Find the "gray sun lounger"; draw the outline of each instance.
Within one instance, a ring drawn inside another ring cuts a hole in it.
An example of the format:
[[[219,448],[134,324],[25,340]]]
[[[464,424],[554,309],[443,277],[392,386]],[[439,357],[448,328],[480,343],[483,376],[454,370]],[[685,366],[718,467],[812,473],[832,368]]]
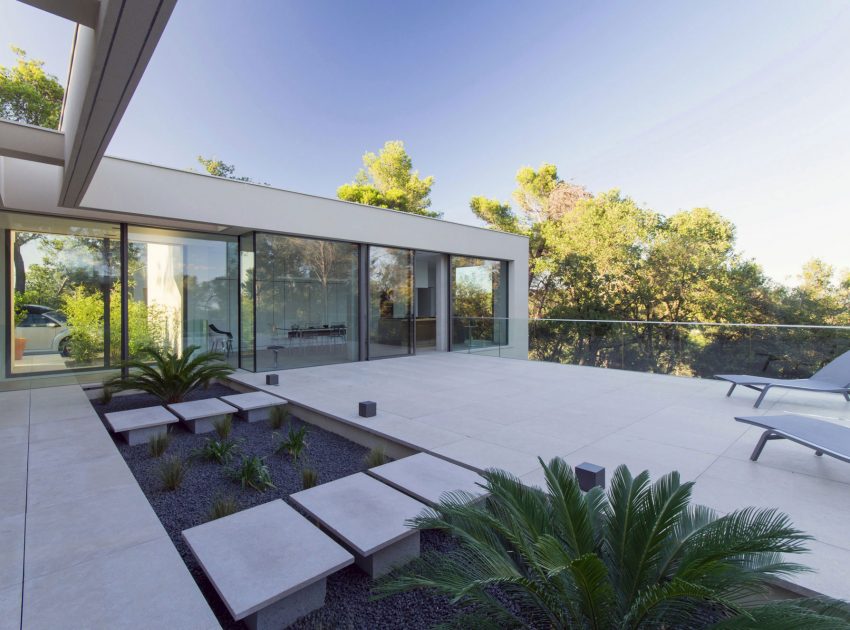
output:
[[[792,414],[776,416],[735,417],[737,421],[760,427],[765,429],[749,459],[756,462],[768,440],[787,439],[812,449],[817,456],[826,455],[850,463],[850,428],[831,422],[811,417]]]
[[[845,400],[850,401],[850,350],[832,360],[809,378],[803,379],[780,379],[747,375],[718,374],[714,377],[733,383],[727,393],[727,397],[731,395],[735,388],[739,385],[761,392],[753,407],[758,408],[770,388],[782,388],[813,392],[836,393],[843,394]]]

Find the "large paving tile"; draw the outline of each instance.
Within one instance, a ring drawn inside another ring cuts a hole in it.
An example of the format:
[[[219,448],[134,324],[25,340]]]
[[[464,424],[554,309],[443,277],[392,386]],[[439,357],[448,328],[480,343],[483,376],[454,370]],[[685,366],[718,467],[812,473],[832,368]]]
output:
[[[0,416],[0,428],[15,426],[25,426],[29,424],[29,416],[30,394],[29,390],[22,391],[0,392],[0,408],[3,412]]]
[[[467,437],[479,437],[487,434],[496,429],[502,428],[503,425],[477,417],[472,416],[466,411],[456,409],[432,414],[419,417],[415,420],[426,425],[460,434]]]
[[[499,445],[472,438],[467,438],[450,444],[433,449],[433,453],[471,468],[479,472],[491,468],[503,469],[515,475],[519,476],[530,472],[539,466],[539,462],[536,456]]]
[[[24,512],[12,515],[0,517],[0,590],[21,582],[23,574],[25,516]]]
[[[27,475],[27,466],[28,454],[25,444],[17,444],[10,448],[5,448],[0,456],[0,515],[10,515],[25,511],[26,505]]]
[[[79,418],[37,423],[30,426],[30,443],[37,443],[49,440],[65,439],[71,441],[78,441],[95,440],[104,436],[105,429],[98,416],[91,412],[90,414]]]
[[[415,420],[391,418],[386,416],[369,419],[361,419],[361,425],[411,448],[419,450],[427,450],[436,448],[456,442],[465,438],[462,434],[437,427]]]
[[[45,440],[31,443],[29,451],[29,465],[31,470],[43,466],[67,465],[71,466],[87,459],[94,459],[116,454],[117,450],[113,442],[105,430],[88,433],[82,438],[70,437]]]
[[[170,540],[163,536],[154,540],[95,558],[43,576],[27,579],[24,585],[23,626],[29,630],[53,630],[57,628],[108,628],[112,630],[127,629],[166,628],[173,630],[204,630],[220,627]]]
[[[850,550],[820,542],[815,540],[807,543],[810,552],[793,558],[793,560],[809,567],[814,571],[793,576],[788,580],[819,593],[846,600],[850,600],[850,582],[847,578],[850,564]]]
[[[79,500],[108,490],[137,485],[137,481],[130,471],[121,455],[116,453],[107,456],[84,460],[70,465],[63,463],[47,464],[30,469],[27,497],[28,508],[32,510],[72,500]]]
[[[18,582],[5,588],[0,588],[0,630],[21,630],[22,583]]]
[[[27,577],[36,577],[57,571],[63,568],[164,536],[165,531],[137,485],[107,490],[85,498],[67,501],[29,510],[27,514],[25,573]]]
[[[547,462],[554,457],[563,457],[582,446],[566,437],[554,437],[519,429],[514,426],[509,426],[490,431],[477,437],[481,440],[526,453],[542,459]]]

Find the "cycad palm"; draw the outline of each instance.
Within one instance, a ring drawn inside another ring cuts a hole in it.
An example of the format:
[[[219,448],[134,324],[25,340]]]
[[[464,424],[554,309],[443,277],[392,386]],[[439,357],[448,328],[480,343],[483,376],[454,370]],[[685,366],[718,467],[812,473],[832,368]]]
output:
[[[226,377],[233,372],[233,368],[223,362],[223,355],[210,352],[196,352],[200,346],[189,346],[180,353],[161,350],[153,347],[143,348],[140,352],[141,356],[149,356],[153,361],[138,359],[127,361],[123,365],[131,371],[126,377],[117,377],[104,384],[115,391],[132,389],[144,391],[157,397],[164,403],[168,404],[180,402],[190,392],[199,387],[207,387],[213,379]]]
[[[720,516],[705,507],[690,504],[692,483],[681,483],[677,472],[671,473],[651,484],[647,471],[633,478],[623,465],[616,470],[607,494],[598,488],[583,494],[570,467],[559,458],[544,466],[548,492],[524,486],[514,477],[498,470],[485,473],[488,500],[474,505],[464,493],[446,497],[437,509],[427,511],[412,523],[420,529],[439,529],[454,535],[460,544],[454,553],[425,556],[413,569],[377,587],[379,596],[419,588],[436,590],[472,611],[456,621],[459,627],[613,628],[704,627],[714,624],[732,627],[764,627],[759,620],[782,620],[786,627],[849,628],[842,604],[823,600],[747,606],[744,602],[756,603],[769,578],[796,573],[805,568],[782,560],[781,555],[805,552],[804,542],[810,538],[791,526],[788,517],[774,510],[747,509]]]

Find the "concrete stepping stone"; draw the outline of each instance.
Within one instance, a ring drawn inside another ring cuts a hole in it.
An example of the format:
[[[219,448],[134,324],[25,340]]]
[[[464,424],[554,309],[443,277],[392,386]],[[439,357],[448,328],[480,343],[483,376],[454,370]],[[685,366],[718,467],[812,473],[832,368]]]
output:
[[[379,577],[419,556],[420,550],[420,531],[408,527],[404,522],[417,516],[427,507],[423,504],[363,473],[357,473],[346,477],[290,495],[290,499],[303,509],[323,527],[354,553],[355,563],[372,577]]]
[[[167,428],[169,424],[178,422],[178,417],[162,406],[152,406],[115,412],[106,413],[105,418],[112,431],[121,434],[130,445],[136,445],[148,442],[151,437],[167,433]]]
[[[301,617],[324,605],[327,576],[353,563],[353,556],[281,499],[279,499],[182,531],[183,537],[235,621],[243,621],[253,630],[279,629],[288,626]]]
[[[442,459],[425,453],[419,453],[367,470],[368,474],[393,487],[432,507],[438,504],[443,495],[450,492],[463,491],[479,499],[488,493],[476,484],[486,481],[475,472]]]
[[[268,393],[260,391],[231,395],[220,397],[221,400],[239,409],[236,415],[250,423],[266,420],[270,418],[272,408],[287,404],[286,400]]]
[[[167,405],[168,409],[178,416],[185,427],[190,431],[195,434],[213,431],[215,423],[236,412],[236,408],[223,401],[216,398],[210,398]]]

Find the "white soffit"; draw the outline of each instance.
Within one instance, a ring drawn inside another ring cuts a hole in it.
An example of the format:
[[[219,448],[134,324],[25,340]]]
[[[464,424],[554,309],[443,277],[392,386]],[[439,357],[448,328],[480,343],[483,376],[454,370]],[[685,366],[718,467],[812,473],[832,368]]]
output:
[[[64,137],[62,133],[52,130],[0,119],[0,156],[17,158],[61,166],[64,162]]]

